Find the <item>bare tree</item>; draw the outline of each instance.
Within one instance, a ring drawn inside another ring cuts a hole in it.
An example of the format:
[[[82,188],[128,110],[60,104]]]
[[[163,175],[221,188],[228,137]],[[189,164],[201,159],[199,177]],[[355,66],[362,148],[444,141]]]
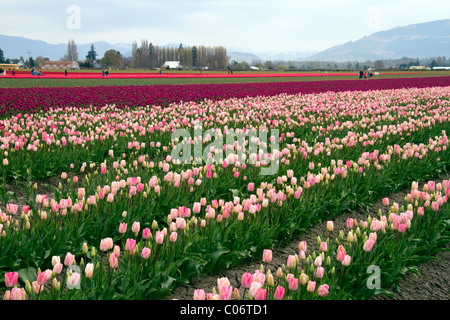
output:
[[[66,54],[63,58],[63,60],[72,61],[78,61],[78,55],[77,46],[74,40],[75,39],[69,39],[67,47],[67,52]]]

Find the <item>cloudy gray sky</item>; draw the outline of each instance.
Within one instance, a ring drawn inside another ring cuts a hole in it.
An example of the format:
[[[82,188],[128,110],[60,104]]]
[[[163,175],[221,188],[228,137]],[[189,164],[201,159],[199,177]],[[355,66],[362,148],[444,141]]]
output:
[[[375,32],[389,29],[399,26],[450,18],[450,0],[383,0],[379,1],[363,0],[317,0],[313,1],[293,0],[132,0],[125,1],[111,0],[52,0],[1,0],[0,11],[0,34],[43,40],[52,43],[66,43],[69,38],[80,44],[103,40],[113,44],[118,43],[130,43],[135,40],[139,43],[141,39],[147,39],[154,44],[183,43],[187,45],[222,45],[233,49],[244,48],[259,52],[301,51],[323,50],[335,45],[358,39]]]

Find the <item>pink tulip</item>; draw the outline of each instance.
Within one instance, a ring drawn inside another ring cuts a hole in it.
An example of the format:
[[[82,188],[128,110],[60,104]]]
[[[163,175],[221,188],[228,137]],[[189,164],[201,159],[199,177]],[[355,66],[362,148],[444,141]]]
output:
[[[88,263],[85,268],[85,274],[86,278],[91,278],[93,274],[94,268],[94,264],[92,263]]]
[[[315,290],[316,286],[316,282],[314,281],[309,281],[307,287],[307,291],[313,293]]]
[[[375,241],[371,239],[370,239],[366,240],[366,241],[363,246],[363,250],[366,252],[370,252],[372,249],[375,243]]]
[[[155,238],[156,243],[158,244],[162,244],[164,240],[164,232],[162,231],[156,231]]]
[[[201,210],[201,203],[197,202],[194,202],[193,207],[193,212],[194,214],[198,214]]]
[[[145,260],[147,260],[149,258],[151,251],[152,250],[146,247],[144,247],[141,253],[141,257]]]
[[[151,235],[151,231],[150,228],[145,228],[144,230],[143,228],[143,232],[142,235],[143,239],[149,239]]]
[[[231,300],[232,290],[232,286],[228,285],[223,285],[218,288],[219,292],[219,299],[222,300]]]
[[[267,295],[267,290],[262,288],[260,288],[256,293],[254,297],[256,301],[257,300],[265,300]]]
[[[17,214],[18,209],[18,205],[9,203],[6,206],[6,210],[8,214],[14,215]]]
[[[320,286],[319,285],[318,292],[319,296],[324,297],[326,297],[329,293],[329,286],[325,284]]]
[[[431,207],[433,211],[437,212],[439,209],[439,204],[435,201],[434,201],[431,203]]]
[[[287,263],[287,267],[292,270],[292,269],[296,268],[297,264],[297,261],[295,256],[293,255],[289,255],[288,258]]]
[[[64,262],[64,265],[68,267],[72,265],[74,260],[75,256],[69,252],[66,255]]]
[[[285,288],[281,286],[278,286],[275,291],[274,294],[274,298],[277,300],[283,300],[285,293]]]
[[[305,241],[301,241],[299,244],[299,250],[301,251],[305,251],[306,253],[307,249],[307,242]]]
[[[25,290],[24,289],[15,287],[11,290],[10,297],[11,300],[25,300],[26,296]]]
[[[341,262],[342,262],[344,258],[346,253],[345,249],[343,245],[339,245],[336,256],[336,259]]]
[[[383,203],[383,205],[388,206],[389,206],[389,198],[386,197],[382,199]]]
[[[140,229],[140,223],[138,222],[134,222],[132,226],[132,232],[136,234],[139,233]]]
[[[289,290],[294,291],[296,291],[298,288],[298,278],[292,277],[289,280]]]
[[[38,284],[39,284],[43,286],[46,284],[47,280],[48,280],[47,275],[45,272],[40,272],[38,275],[37,280]]]
[[[196,289],[194,292],[194,296],[193,300],[205,300],[206,296],[205,295],[205,291],[202,289]]]
[[[52,264],[53,268],[58,262],[59,264],[61,260],[59,256],[52,256]]]
[[[115,253],[111,253],[109,259],[110,266],[113,270],[114,269],[118,267],[118,263],[117,254]]]
[[[332,232],[334,229],[334,225],[333,221],[327,221],[327,231]]]
[[[343,266],[349,266],[351,262],[351,256],[347,255],[345,255],[344,258],[341,263],[342,263]]]
[[[320,255],[318,256],[317,256],[314,262],[314,264],[317,268],[318,267],[322,266],[322,261],[323,263],[322,258],[322,256]]]
[[[242,287],[246,288],[250,288],[251,283],[253,282],[253,275],[250,273],[244,273],[244,274],[241,279],[241,283]]]
[[[263,252],[263,262],[268,263],[270,263],[272,260],[272,250],[266,249],[264,249]]]
[[[423,216],[424,214],[424,207],[418,207],[417,212],[417,213],[419,216]]]
[[[177,232],[172,232],[169,237],[169,240],[172,242],[176,242],[177,240],[178,235]]]
[[[127,223],[120,223],[119,226],[119,233],[123,234],[126,233],[127,227]]]
[[[319,278],[319,279],[323,278],[324,274],[324,268],[322,267],[317,267],[315,271],[314,276],[315,278]]]
[[[265,280],[265,274],[260,270],[256,270],[254,274],[253,275],[253,282],[258,282],[262,285],[260,286],[264,286]]]
[[[17,285],[19,274],[16,272],[9,272],[5,273],[5,283],[7,287],[14,287]]]
[[[346,224],[347,228],[351,228],[350,229],[354,228],[355,222],[356,221],[352,218],[348,218],[346,222]]]
[[[106,239],[102,239],[100,243],[100,250],[103,251],[107,251],[113,248],[113,242],[112,238],[104,238]]]
[[[256,295],[258,290],[262,288],[262,285],[258,282],[252,282],[250,285],[249,292],[250,296],[254,298],[255,298],[255,294]]]
[[[67,279],[67,283],[69,287],[72,286],[72,288],[78,286],[78,285],[80,281],[80,274],[76,272],[73,272]]]
[[[134,239],[130,239],[130,238],[126,240],[125,250],[129,251],[133,251],[136,247],[136,240]]]
[[[44,291],[44,286],[38,285],[40,284],[36,281],[33,281],[32,283],[32,287],[35,294],[39,294],[43,289]]]

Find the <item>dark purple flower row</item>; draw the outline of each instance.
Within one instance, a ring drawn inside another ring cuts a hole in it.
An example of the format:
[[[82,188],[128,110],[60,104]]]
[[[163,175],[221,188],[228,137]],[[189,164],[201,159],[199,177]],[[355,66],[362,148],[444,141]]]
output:
[[[70,87],[0,88],[0,115],[36,112],[54,107],[79,107],[92,105],[97,107],[101,107],[107,104],[114,104],[118,106],[166,105],[170,103],[182,101],[199,101],[206,98],[211,99],[242,98],[248,96],[269,96],[284,93],[290,94],[305,93],[317,93],[329,91],[365,90],[376,90],[419,87],[450,86],[450,76],[440,77],[402,78],[359,80],[345,80],[286,82],[259,83],[219,84],[156,85],[146,86],[114,86]]]

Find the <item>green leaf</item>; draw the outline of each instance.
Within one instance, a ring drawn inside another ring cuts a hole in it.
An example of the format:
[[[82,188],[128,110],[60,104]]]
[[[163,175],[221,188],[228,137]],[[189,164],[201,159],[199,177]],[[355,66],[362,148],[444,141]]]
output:
[[[229,189],[232,193],[233,197],[238,197],[240,193],[239,190],[235,189]]]
[[[394,294],[391,292],[385,289],[377,289],[374,291],[374,295],[384,295],[392,299],[395,299],[396,298]]]
[[[19,276],[19,279],[23,281],[25,283],[26,279],[27,280],[31,283],[30,284],[37,279],[37,271],[36,269],[32,267],[27,267],[29,268],[24,268],[19,270],[18,272]]]

